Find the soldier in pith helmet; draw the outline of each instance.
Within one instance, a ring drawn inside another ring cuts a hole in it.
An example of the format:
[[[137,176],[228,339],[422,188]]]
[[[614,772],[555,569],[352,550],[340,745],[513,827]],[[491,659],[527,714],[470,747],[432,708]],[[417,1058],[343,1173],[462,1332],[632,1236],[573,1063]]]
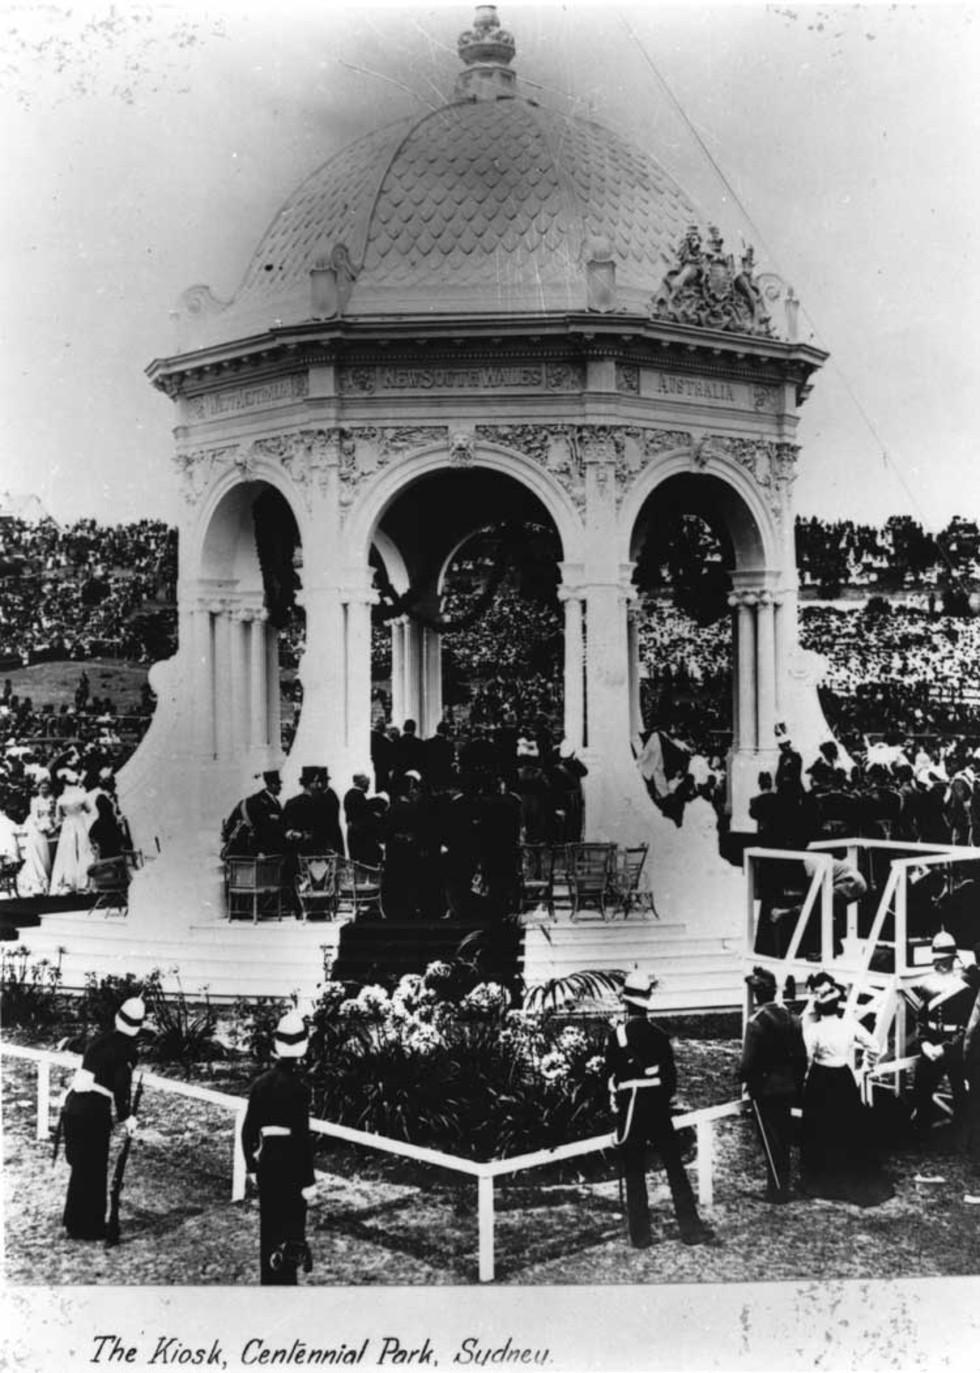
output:
[[[952,1095],[955,1121],[960,1124],[965,1116],[966,1094],[963,1061],[963,1038],[974,1000],[973,989],[959,958],[955,937],[941,929],[932,940],[932,970],[910,989],[917,1003],[920,1056],[916,1066],[913,1098],[914,1122],[917,1131],[924,1136],[932,1124],[935,1114],[934,1092],[944,1077],[948,1080]]]
[[[309,1093],[297,1070],[308,1047],[308,1033],[304,1019],[293,1010],[279,1020],[274,1041],[275,1063],[252,1086],[242,1130],[242,1143],[249,1172],[257,1182],[260,1208],[260,1281],[262,1285],[297,1285],[300,1265],[308,1273],[313,1265],[305,1234],[307,1205],[313,1194],[315,1179],[309,1123]]]
[[[776,1003],[776,978],[768,969],[757,966],[746,979],[757,1007],[746,1024],[740,1073],[748,1094],[764,1157],[767,1181],[765,1200],[778,1204],[790,1201],[791,1175],[792,1109],[799,1102],[806,1071],[806,1052],[800,1020],[786,1006]]]
[[[137,1120],[131,1109],[132,1072],[137,1055],[137,1038],[145,1020],[145,1005],[140,997],[127,998],[116,1013],[113,1029],[97,1035],[85,1050],[80,1067],[74,1075],[64,1105],[61,1124],[64,1137],[66,1159],[71,1168],[63,1219],[68,1239],[94,1240],[106,1237],[108,1163],[113,1111],[129,1135],[135,1134]]]
[[[625,1180],[629,1235],[633,1247],[644,1248],[652,1243],[646,1176],[646,1151],[648,1143],[658,1150],[665,1167],[683,1243],[693,1245],[708,1242],[715,1238],[698,1216],[694,1195],[681,1159],[681,1151],[671,1118],[671,1100],[676,1087],[676,1070],[669,1037],[647,1017],[655,981],[647,974],[636,970],[627,976],[621,994],[626,1017],[613,1025],[606,1047],[605,1060],[617,1123],[617,1137]]]

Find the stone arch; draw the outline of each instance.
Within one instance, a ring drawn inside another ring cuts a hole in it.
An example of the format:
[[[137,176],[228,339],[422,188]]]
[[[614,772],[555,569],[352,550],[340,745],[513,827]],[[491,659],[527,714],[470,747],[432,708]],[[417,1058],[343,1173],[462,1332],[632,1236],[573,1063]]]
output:
[[[444,471],[482,469],[497,472],[512,478],[538,498],[554,523],[562,545],[564,561],[581,561],[584,531],[582,518],[572,499],[562,486],[538,464],[521,454],[496,444],[479,442],[474,447],[472,458],[464,463],[454,459],[448,444],[439,444],[420,449],[387,468],[360,491],[347,517],[347,545],[355,557],[360,549],[366,554],[375,531],[385,512],[402,493],[422,477]]]
[[[775,519],[756,483],[742,467],[725,456],[713,456],[703,468],[693,464],[690,449],[684,448],[663,455],[637,478],[626,494],[620,511],[619,526],[623,561],[631,560],[638,520],[644,505],[660,486],[673,477],[686,476],[699,481],[712,482],[718,498],[718,506],[732,539],[737,571],[749,573],[775,573],[782,570],[782,536]]]
[[[773,767],[777,752],[775,728],[787,709],[786,677],[790,642],[795,642],[795,601],[792,595],[793,578],[787,567],[784,532],[768,496],[744,467],[724,454],[713,453],[702,463],[693,460],[689,448],[665,454],[635,481],[620,510],[619,533],[623,555],[632,561],[644,507],[666,483],[683,479],[686,493],[705,500],[692,499],[692,510],[719,518],[730,539],[734,563],[729,601],[732,633],[732,743],[729,772],[729,799],[733,828],[748,828],[748,799],[754,792],[758,771]],[[638,633],[633,633],[629,657],[631,725],[639,727],[639,674]]]
[[[204,563],[206,553],[210,550],[216,558],[227,562],[229,543],[237,537],[230,525],[233,514],[241,515],[245,501],[254,503],[259,487],[271,488],[277,491],[287,503],[297,524],[301,545],[307,545],[311,531],[307,525],[306,505],[294,483],[285,476],[281,464],[276,461],[248,452],[242,460],[233,462],[212,482],[198,511],[188,536],[188,548],[186,562],[182,556],[182,576],[193,580],[205,576]]]
[[[549,472],[525,456],[493,443],[470,443],[467,436],[457,436],[451,444],[438,443],[417,450],[378,474],[360,491],[346,521],[344,543],[352,569],[368,557],[372,544],[381,556],[386,533],[380,527],[387,514],[418,484],[437,476],[470,472],[508,478],[535,500],[556,531],[563,554],[559,567],[581,556],[583,537],[582,519],[572,499]],[[424,734],[433,732],[443,714],[441,642],[437,631],[406,619],[392,620],[391,712],[394,719],[414,718]],[[451,550],[441,562],[443,576]]]

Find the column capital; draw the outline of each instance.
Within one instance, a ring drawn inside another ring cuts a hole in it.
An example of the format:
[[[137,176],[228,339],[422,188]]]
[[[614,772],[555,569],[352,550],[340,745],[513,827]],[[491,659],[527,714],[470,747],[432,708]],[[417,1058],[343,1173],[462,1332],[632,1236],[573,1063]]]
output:
[[[760,603],[761,599],[769,593],[752,590],[739,589],[730,592],[727,599],[729,607],[738,608],[751,608]]]

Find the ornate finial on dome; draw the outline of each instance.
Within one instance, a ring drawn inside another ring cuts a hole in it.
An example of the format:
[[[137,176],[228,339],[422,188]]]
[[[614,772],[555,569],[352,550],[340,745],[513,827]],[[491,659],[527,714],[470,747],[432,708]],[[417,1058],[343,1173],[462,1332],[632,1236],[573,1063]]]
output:
[[[461,34],[458,40],[458,51],[466,69],[458,76],[454,92],[454,99],[496,99],[502,94],[513,94],[516,74],[508,68],[517,50],[513,35],[501,28],[495,5],[477,5],[473,28]]]

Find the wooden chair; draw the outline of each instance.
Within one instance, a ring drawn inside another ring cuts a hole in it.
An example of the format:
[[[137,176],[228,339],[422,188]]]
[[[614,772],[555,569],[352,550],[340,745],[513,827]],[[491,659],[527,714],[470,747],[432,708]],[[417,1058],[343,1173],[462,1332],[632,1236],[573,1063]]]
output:
[[[568,858],[568,878],[572,905],[571,918],[575,920],[582,909],[589,905],[594,906],[605,920],[607,907],[614,894],[614,879],[617,845],[610,843],[581,843],[567,846]]]
[[[272,916],[282,919],[282,873],[283,859],[277,856],[263,858],[242,856],[227,858],[225,862],[227,904],[229,920],[240,918],[250,918],[257,924],[260,916]]]
[[[554,893],[555,847],[547,844],[520,844],[520,909],[521,913],[545,907],[549,915],[554,919]]]
[[[300,855],[298,859],[299,869],[296,880],[296,892],[302,919],[333,919],[337,909],[337,865],[338,857],[334,852],[322,855]]]
[[[354,917],[367,913],[382,914],[381,901],[381,870],[351,859],[338,857],[336,861],[336,913]]]
[[[649,844],[618,849],[614,880],[614,890],[616,901],[621,907],[626,919],[634,909],[659,918],[659,914],[656,909],[652,891],[641,889],[639,885],[649,851]]]
[[[24,860],[4,857],[0,859],[0,895],[14,898],[18,896],[17,885],[17,876]]]

